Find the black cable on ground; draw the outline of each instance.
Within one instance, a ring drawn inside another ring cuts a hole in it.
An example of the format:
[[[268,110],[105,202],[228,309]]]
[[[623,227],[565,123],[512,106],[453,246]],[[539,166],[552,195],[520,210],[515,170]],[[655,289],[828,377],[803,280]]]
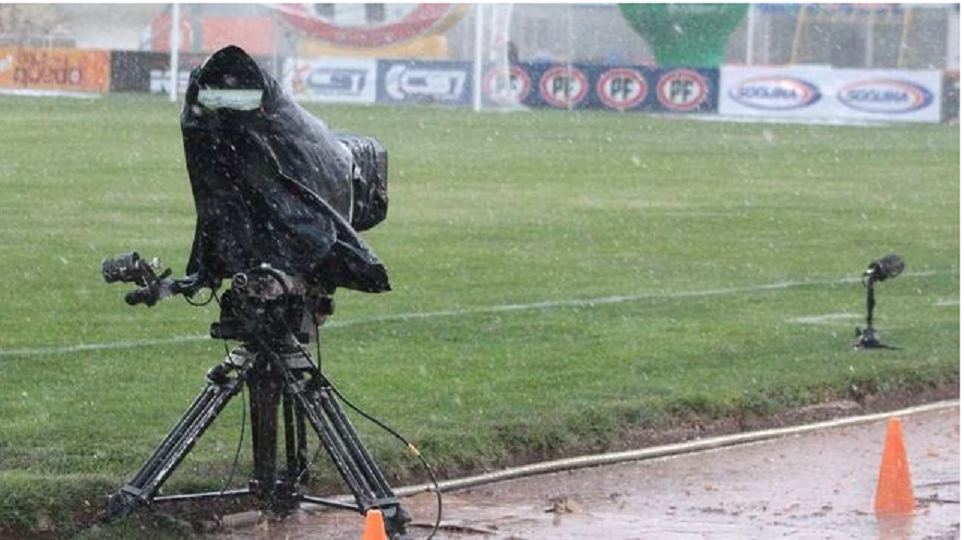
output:
[[[436,494],[437,504],[437,508],[436,519],[432,530],[426,540],[431,540],[440,529],[443,510],[442,494],[436,477],[432,468],[416,446],[395,430],[385,424],[373,416],[367,413],[355,405],[349,400],[329,381],[332,390],[336,397],[357,413],[394,437],[407,447],[412,454],[419,459],[429,476],[433,488],[427,491],[432,491]]]
[[[325,377],[333,394],[347,406],[361,416],[386,432],[402,443],[418,459],[429,476],[431,484],[435,488],[429,490],[435,492],[437,501],[436,518],[432,530],[425,540],[432,540],[440,529],[443,509],[442,495],[433,469],[415,445],[394,429],[356,405],[341,393],[331,380]],[[316,339],[316,360],[320,372],[321,359],[319,328],[316,328],[316,335],[319,335]],[[311,360],[310,353],[301,345],[300,350],[307,359]]]

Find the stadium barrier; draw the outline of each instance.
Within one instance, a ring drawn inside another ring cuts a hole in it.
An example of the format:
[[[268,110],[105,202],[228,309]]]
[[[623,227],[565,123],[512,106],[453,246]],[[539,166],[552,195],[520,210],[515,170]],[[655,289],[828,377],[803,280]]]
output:
[[[481,72],[482,103],[487,107],[523,106],[531,108],[586,109],[673,114],[709,114],[794,120],[909,122],[957,122],[959,114],[959,72],[931,70],[842,69],[825,66],[724,66],[720,68],[672,68],[632,65],[517,63],[507,66],[485,65]],[[473,106],[476,70],[470,61],[387,60],[364,58],[284,59],[265,57],[256,59],[276,75],[297,99],[306,101],[367,104],[432,104],[459,107]],[[84,95],[123,92],[169,93],[169,58],[166,53],[142,51],[100,51],[50,48],[0,47],[0,92],[37,94]],[[204,60],[205,54],[181,54],[178,78],[182,93],[191,69]]]

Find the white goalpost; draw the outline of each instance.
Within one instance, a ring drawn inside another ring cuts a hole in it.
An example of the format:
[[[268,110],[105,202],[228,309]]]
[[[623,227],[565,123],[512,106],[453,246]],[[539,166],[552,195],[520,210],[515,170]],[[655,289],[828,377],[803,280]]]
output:
[[[473,109],[477,112],[485,110],[503,110],[516,109],[521,106],[518,97],[518,80],[513,74],[512,43],[510,39],[510,26],[512,18],[513,4],[477,3],[474,8],[474,32],[475,36],[473,66]]]

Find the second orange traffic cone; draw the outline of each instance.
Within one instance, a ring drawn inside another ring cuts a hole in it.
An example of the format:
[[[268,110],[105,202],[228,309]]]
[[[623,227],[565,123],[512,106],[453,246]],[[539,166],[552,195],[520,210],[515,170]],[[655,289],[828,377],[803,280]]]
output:
[[[894,417],[889,420],[880,467],[875,503],[875,510],[877,514],[909,514],[914,512],[915,504],[901,423],[899,418]]]
[[[364,527],[362,534],[362,540],[388,540],[385,530],[384,518],[381,511],[376,509],[371,509],[366,512]]]

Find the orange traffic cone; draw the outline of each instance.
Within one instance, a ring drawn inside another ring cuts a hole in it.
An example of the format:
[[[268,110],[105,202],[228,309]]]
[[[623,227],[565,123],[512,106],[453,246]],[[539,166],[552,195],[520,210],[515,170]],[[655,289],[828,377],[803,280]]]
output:
[[[875,503],[875,510],[877,514],[909,514],[914,512],[915,504],[901,423],[899,418],[893,417],[889,420],[880,468]]]
[[[369,509],[366,513],[364,526],[362,536],[362,540],[388,540],[386,534],[383,516],[381,511],[376,509]]]

